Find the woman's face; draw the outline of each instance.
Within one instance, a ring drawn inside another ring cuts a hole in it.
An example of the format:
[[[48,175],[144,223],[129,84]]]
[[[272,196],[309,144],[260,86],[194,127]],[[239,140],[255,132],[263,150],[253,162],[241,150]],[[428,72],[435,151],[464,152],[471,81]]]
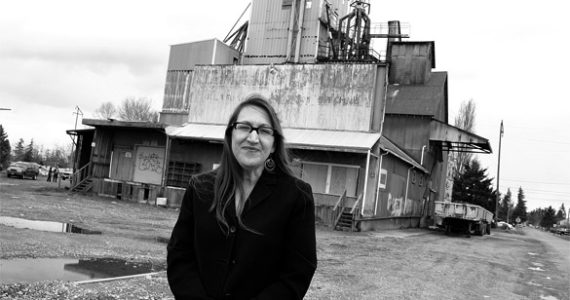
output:
[[[264,163],[271,153],[275,151],[273,131],[269,117],[263,109],[255,106],[244,106],[240,112],[232,130],[232,151],[240,166],[246,171],[250,171],[257,170],[264,167]]]

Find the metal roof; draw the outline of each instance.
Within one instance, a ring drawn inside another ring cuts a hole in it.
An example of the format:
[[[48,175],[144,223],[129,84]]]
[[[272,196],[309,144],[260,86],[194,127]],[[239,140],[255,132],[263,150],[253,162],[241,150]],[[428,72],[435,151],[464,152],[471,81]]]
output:
[[[113,119],[105,119],[107,120],[99,119],[83,119],[82,122],[83,125],[87,125],[95,127],[119,127],[126,128],[149,129],[162,129],[167,125],[160,123],[156,123],[144,121],[125,121]]]
[[[447,78],[447,72],[432,72],[429,80],[426,84],[418,85],[389,85],[387,91],[386,114],[399,114],[416,115],[435,116],[440,108],[440,101],[445,101],[445,85]]]
[[[492,153],[491,145],[487,139],[457,127],[445,123],[435,119],[432,119],[430,126],[430,142],[437,143],[441,146],[443,151],[463,152],[480,153]]]
[[[323,150],[345,152],[365,153],[373,147],[376,142],[380,139],[380,133],[363,132],[308,129],[284,128],[284,134],[288,148],[299,149]],[[225,125],[189,123],[181,127],[170,126],[166,128],[167,135],[171,137],[212,141],[222,141],[226,127]]]
[[[411,165],[416,168],[427,174],[430,172],[409,155],[405,151],[401,149],[389,139],[383,136],[382,136],[380,140],[380,148],[385,151],[388,152]]]

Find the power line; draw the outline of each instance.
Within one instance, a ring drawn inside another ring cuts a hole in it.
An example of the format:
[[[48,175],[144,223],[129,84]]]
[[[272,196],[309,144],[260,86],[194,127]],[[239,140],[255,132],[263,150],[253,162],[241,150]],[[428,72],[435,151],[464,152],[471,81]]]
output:
[[[501,179],[501,181],[510,181],[519,182],[532,183],[547,184],[562,185],[566,185],[570,186],[570,183],[554,182],[548,182],[534,181],[528,180],[516,179],[504,178],[506,179]]]

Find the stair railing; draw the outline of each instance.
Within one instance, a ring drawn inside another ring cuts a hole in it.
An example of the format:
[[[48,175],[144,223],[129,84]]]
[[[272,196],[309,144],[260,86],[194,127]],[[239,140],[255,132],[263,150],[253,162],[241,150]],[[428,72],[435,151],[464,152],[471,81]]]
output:
[[[360,206],[363,196],[363,194],[359,194],[358,198],[357,199],[352,207],[350,211],[351,216],[352,214],[352,219],[353,221],[351,225],[351,230],[354,231],[356,230],[356,224],[354,221],[354,217],[355,213]]]
[[[71,189],[75,188],[77,186],[82,183],[82,182],[88,178],[89,172],[91,166],[91,162],[90,162],[85,165],[72,174],[71,178]]]
[[[346,190],[344,190],[343,194],[340,196],[335,205],[333,208],[333,213],[334,219],[333,228],[337,228],[336,227],[342,215],[342,213],[344,210],[346,195]]]
[[[360,194],[357,199],[353,206],[352,207],[350,213],[353,214],[355,213],[356,209],[358,209],[362,200],[363,196],[363,194]]]

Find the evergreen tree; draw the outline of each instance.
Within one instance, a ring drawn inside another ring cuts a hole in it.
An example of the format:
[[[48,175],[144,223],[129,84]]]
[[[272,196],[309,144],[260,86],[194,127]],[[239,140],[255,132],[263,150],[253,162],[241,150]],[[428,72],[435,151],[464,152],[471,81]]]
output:
[[[31,162],[35,161],[34,160],[34,144],[33,139],[32,139],[29,144],[25,147],[23,155],[22,161]]]
[[[488,210],[494,212],[495,206],[495,200],[494,196],[495,194],[492,187],[492,179],[487,177],[486,169],[481,169],[478,160],[474,159],[465,167],[464,172],[455,178],[454,179],[454,184],[452,194],[452,201],[457,202],[464,202],[479,205]]]
[[[10,143],[8,139],[8,135],[4,130],[2,125],[0,123],[0,170],[7,168],[10,162],[10,158],[11,148]]]
[[[519,187],[518,195],[517,196],[518,200],[513,212],[512,216],[512,220],[515,220],[517,217],[520,218],[521,222],[525,222],[527,218],[527,211],[525,197],[522,187]]]
[[[512,201],[512,194],[509,187],[506,193],[501,202],[499,207],[498,218],[501,220],[507,220],[507,217],[509,213],[509,209],[511,205]]]
[[[552,206],[550,206],[546,209],[545,210],[542,219],[540,222],[540,226],[544,227],[545,228],[551,228],[556,222],[556,217],[555,215],[556,213]]]
[[[20,161],[23,159],[25,150],[24,145],[24,140],[21,138],[20,138],[15,147],[14,152],[14,160],[16,161]]]
[[[564,203],[562,203],[562,204],[556,215],[557,221],[561,221],[566,219],[566,211],[564,205]]]
[[[536,208],[538,209],[533,210],[528,214],[527,218],[528,224],[531,224],[535,226],[539,226],[542,220],[544,213],[544,209],[540,208]]]

